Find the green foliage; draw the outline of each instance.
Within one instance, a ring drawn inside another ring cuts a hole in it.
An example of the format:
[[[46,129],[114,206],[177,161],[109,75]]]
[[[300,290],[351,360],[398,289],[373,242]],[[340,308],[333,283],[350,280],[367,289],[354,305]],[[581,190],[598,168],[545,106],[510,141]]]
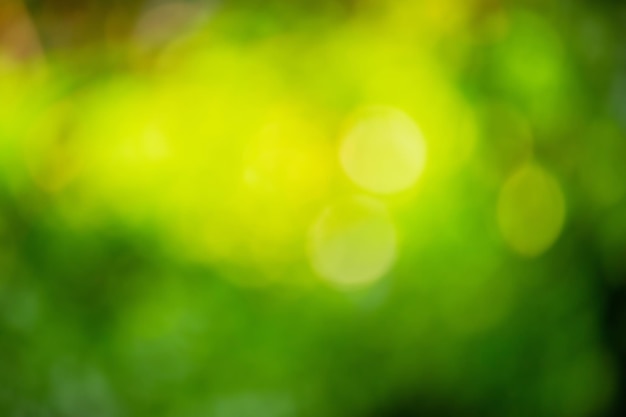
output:
[[[78,416],[275,417],[316,416],[461,416],[562,417],[621,416],[624,374],[626,203],[626,108],[621,5],[574,2],[334,1],[118,2],[10,1],[0,8],[0,416]]]

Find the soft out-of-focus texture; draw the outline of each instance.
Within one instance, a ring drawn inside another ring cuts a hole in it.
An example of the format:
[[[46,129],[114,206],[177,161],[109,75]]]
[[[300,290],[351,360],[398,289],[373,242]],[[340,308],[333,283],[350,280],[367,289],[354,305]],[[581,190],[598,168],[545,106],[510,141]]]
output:
[[[621,417],[626,414],[626,6],[620,1],[530,0],[326,0],[322,1],[174,0],[3,0],[0,4],[0,416],[171,417],[398,417],[402,416]]]

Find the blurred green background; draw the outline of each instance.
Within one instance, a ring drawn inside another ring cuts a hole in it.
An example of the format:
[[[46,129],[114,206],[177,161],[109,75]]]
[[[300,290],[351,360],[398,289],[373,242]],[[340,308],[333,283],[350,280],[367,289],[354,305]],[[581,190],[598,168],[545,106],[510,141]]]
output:
[[[12,417],[302,417],[496,417],[585,417],[626,415],[626,5],[623,1],[506,0],[0,0],[0,415]]]

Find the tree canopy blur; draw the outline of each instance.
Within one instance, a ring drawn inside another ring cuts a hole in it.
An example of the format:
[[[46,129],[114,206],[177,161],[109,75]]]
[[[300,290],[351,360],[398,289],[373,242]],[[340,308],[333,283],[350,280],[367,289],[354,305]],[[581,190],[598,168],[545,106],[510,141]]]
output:
[[[2,0],[0,7],[0,415],[14,417],[306,417],[494,416],[502,417],[623,417],[626,413],[626,35],[626,3],[618,1],[534,0]]]

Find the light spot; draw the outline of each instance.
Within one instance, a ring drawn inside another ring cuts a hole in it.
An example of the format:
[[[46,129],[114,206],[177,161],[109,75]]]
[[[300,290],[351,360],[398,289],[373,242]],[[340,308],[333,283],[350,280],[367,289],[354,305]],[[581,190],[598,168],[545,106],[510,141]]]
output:
[[[420,129],[408,115],[398,109],[379,107],[371,107],[362,112],[349,129],[340,146],[340,159],[343,168],[351,180],[368,191],[383,194],[389,194],[399,192],[410,188],[417,180],[424,168],[426,153],[426,145]]]
[[[397,243],[396,229],[384,205],[378,201],[369,197],[359,196],[340,201],[324,210],[315,223],[310,234],[310,255],[313,268],[320,276],[341,287],[359,287],[368,285],[378,280],[390,270],[396,257]]]
[[[142,153],[144,154],[146,159],[154,161],[159,161],[167,158],[169,153],[169,148],[167,139],[164,133],[156,127],[150,126],[145,129],[141,138],[142,142],[140,145],[142,149]]]
[[[206,18],[208,14],[206,8],[190,2],[168,1],[161,2],[145,11],[138,20],[134,34],[136,43],[140,46],[144,48],[156,47],[161,46],[182,36],[195,27],[200,22]]]
[[[556,88],[564,79],[564,49],[560,38],[551,26],[542,18],[538,15],[526,12],[518,12],[513,14],[509,33],[502,43],[496,47],[496,57],[501,73],[497,75],[504,86],[527,97],[533,97],[536,93],[541,96],[554,94]]]
[[[529,257],[534,257],[543,253],[551,247],[558,237],[562,229],[565,218],[565,201],[561,190],[557,182],[552,176],[536,165],[526,165],[511,176],[502,189],[498,203],[498,221],[501,232],[508,245],[518,254]]]

